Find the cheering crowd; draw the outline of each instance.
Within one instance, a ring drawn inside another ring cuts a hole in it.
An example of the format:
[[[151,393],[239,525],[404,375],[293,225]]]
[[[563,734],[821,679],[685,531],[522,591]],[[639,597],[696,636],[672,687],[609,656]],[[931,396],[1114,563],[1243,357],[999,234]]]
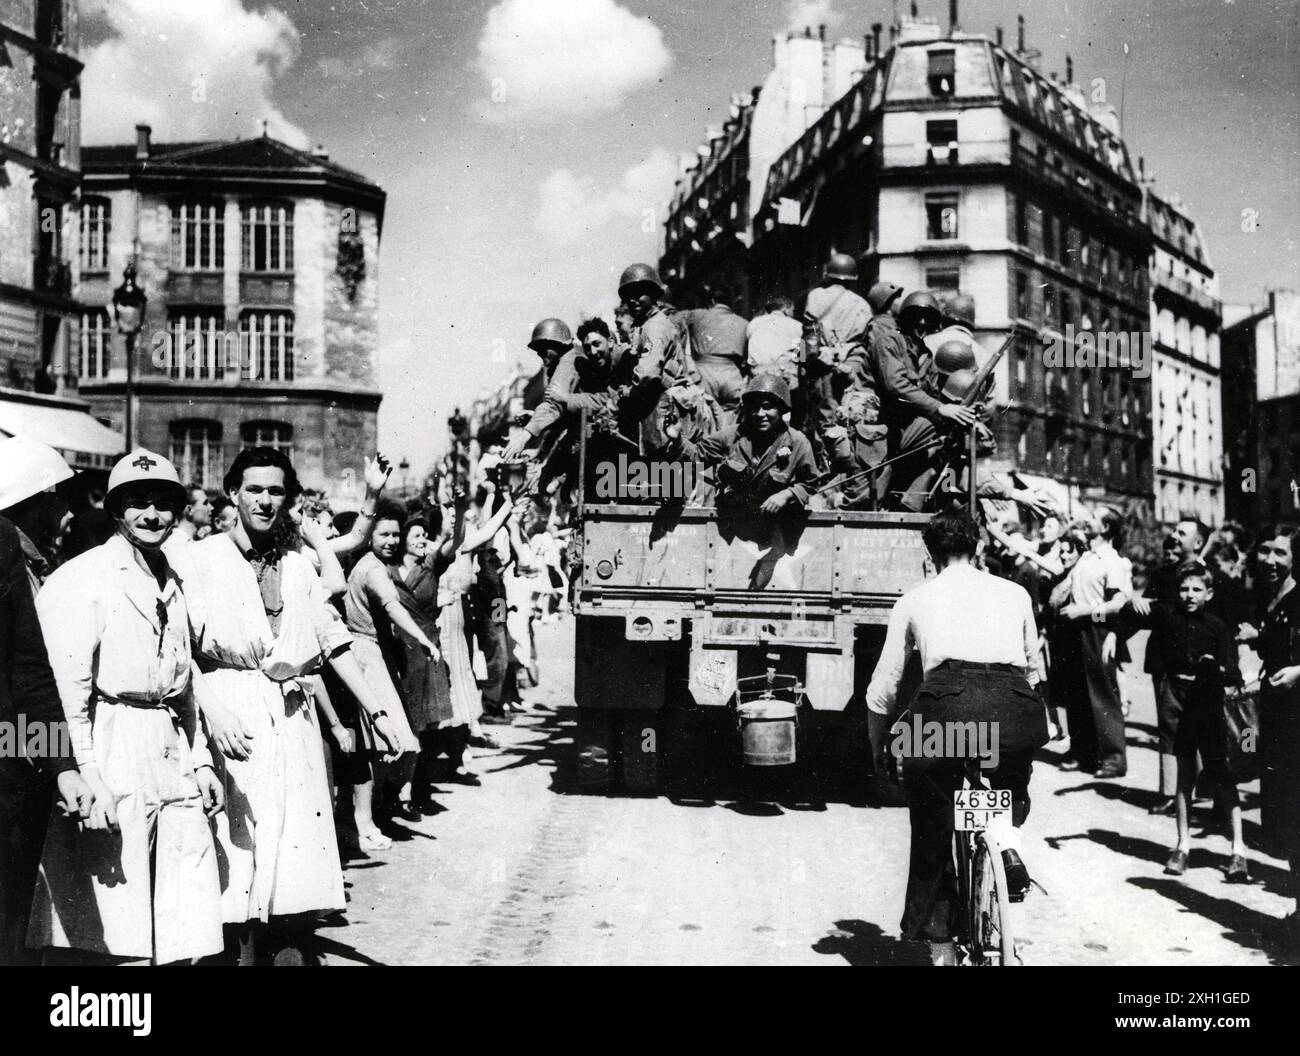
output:
[[[333,515],[321,494],[303,492],[288,456],[269,448],[245,449],[228,466],[220,498],[183,485],[167,459],[140,448],[121,459],[87,509],[70,520],[54,488],[73,474],[57,451],[24,437],[0,442],[0,542],[4,639],[0,646],[0,688],[5,722],[19,718],[25,735],[15,757],[0,759],[0,838],[6,841],[0,909],[2,963],[314,963],[317,923],[345,907],[341,862],[349,856],[383,853],[392,843],[382,830],[394,817],[413,821],[440,808],[432,799],[435,780],[478,785],[470,753],[498,747],[489,727],[524,709],[518,690],[540,677],[531,638],[533,619],[566,604],[562,540],[527,498],[514,499],[485,478],[471,498],[445,486],[438,501],[393,502],[381,495],[390,470],[382,456],[366,463],[366,496],[358,512]],[[476,676],[474,645],[485,660]]]
[[[389,849],[388,824],[434,812],[437,783],[478,784],[473,754],[498,748],[492,729],[525,708],[519,690],[541,677],[532,624],[564,610],[577,554],[561,522],[577,487],[575,436],[582,416],[608,449],[704,468],[705,501],[776,531],[812,507],[942,511],[969,481],[985,503],[983,565],[1026,589],[1041,636],[1039,684],[1059,765],[1109,782],[1127,775],[1126,715],[1117,673],[1136,631],[1149,629],[1144,668],[1153,677],[1161,764],[1156,812],[1174,819],[1167,873],[1188,870],[1192,811],[1201,796],[1219,807],[1230,839],[1222,873],[1230,884],[1251,879],[1238,786],[1259,777],[1263,849],[1289,861],[1294,885],[1300,866],[1300,604],[1293,574],[1296,528],[1280,524],[1257,532],[1181,519],[1166,542],[1161,566],[1136,569],[1125,554],[1124,519],[1112,509],[1069,522],[1042,496],[980,472],[969,455],[993,450],[982,404],[993,361],[978,365],[972,301],[877,283],[861,298],[853,261],[836,253],[798,307],[777,296],[755,320],[736,315],[716,289],[708,306],[677,312],[652,267],[634,264],[623,273],[615,326],[587,319],[573,336],[561,319],[542,320],[532,334],[549,382],[544,401],[498,452],[481,457],[466,491],[449,482],[404,505],[384,496],[388,463],[368,460],[360,510],[335,513],[321,493],[303,491],[288,455],[273,448],[243,449],[227,467],[219,496],[184,484],[165,457],[139,449],[121,459],[85,509],[70,518],[53,489],[73,475],[57,451],[20,436],[0,443],[0,574],[3,578],[0,701],[4,722],[67,733],[0,763],[0,943],[2,961],[314,963],[318,922],[345,909],[341,862]],[[529,484],[512,495],[503,471],[533,447]],[[1298,938],[1294,914],[1282,924],[1288,942]]]

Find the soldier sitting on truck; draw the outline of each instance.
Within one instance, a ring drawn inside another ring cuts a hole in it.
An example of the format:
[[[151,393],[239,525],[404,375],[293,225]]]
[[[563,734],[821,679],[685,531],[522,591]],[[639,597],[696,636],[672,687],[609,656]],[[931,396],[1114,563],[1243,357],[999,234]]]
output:
[[[931,354],[923,338],[939,330],[942,319],[937,300],[929,293],[913,292],[902,301],[896,330],[874,334],[869,349],[871,372],[881,403],[880,420],[888,427],[887,452],[891,459],[911,450],[916,454],[901,459],[878,474],[877,495],[883,502],[917,513],[925,506],[932,477],[928,445],[938,437],[938,429],[969,428],[977,421],[974,411],[958,402],[946,402],[939,397],[931,364]]]
[[[758,374],[749,380],[741,396],[740,422],[692,441],[684,436],[677,425],[668,427],[673,443],[668,451],[716,468],[719,509],[775,515],[793,505],[799,509],[807,506],[811,484],[818,474],[810,442],[802,433],[787,426],[783,417],[790,409],[790,390],[785,381],[775,374]]]
[[[621,274],[619,297],[630,307],[635,328],[632,343],[631,386],[621,402],[621,412],[638,422],[643,454],[651,456],[663,451],[667,443],[664,428],[668,422],[680,422],[683,436],[693,440],[715,430],[723,421],[719,406],[703,385],[702,376],[691,355],[685,327],[664,305],[666,291],[654,267],[646,264],[632,264]]]

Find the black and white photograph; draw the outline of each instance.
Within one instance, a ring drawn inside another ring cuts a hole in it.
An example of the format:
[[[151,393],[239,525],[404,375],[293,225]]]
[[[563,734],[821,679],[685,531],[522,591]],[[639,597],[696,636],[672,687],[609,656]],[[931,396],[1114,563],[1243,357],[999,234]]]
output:
[[[1248,0],[0,0],[0,965],[30,968],[39,1025],[148,1034],[153,973],[129,985],[84,970],[112,966],[526,966],[1125,967],[1089,999],[1107,1036],[1193,1030],[1223,1041],[1264,1024],[1246,967],[1300,965],[1300,2]],[[266,991],[221,975],[218,995]]]

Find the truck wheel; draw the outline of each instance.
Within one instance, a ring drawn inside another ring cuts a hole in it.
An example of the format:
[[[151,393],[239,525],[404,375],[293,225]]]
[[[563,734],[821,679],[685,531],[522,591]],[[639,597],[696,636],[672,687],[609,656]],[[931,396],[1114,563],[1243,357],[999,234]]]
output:
[[[575,744],[578,756],[578,782],[581,792],[601,793],[609,790],[612,778],[612,766],[616,742],[616,713],[609,709],[579,708],[575,736]]]

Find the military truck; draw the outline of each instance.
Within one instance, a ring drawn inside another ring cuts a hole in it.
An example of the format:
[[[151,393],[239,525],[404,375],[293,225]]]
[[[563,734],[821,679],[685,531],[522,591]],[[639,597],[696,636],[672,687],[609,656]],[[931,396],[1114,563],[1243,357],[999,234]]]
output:
[[[900,594],[923,581],[932,566],[920,535],[929,515],[828,510],[808,512],[772,532],[770,518],[739,525],[723,510],[697,505],[601,498],[589,485],[580,490],[575,533],[579,533],[581,566],[574,570],[576,627],[575,682],[579,778],[586,789],[650,793],[687,788],[710,769],[799,763],[850,791],[845,798],[864,798],[871,772],[863,695],[882,646],[890,610]],[[597,446],[584,431],[580,477],[590,485]]]

